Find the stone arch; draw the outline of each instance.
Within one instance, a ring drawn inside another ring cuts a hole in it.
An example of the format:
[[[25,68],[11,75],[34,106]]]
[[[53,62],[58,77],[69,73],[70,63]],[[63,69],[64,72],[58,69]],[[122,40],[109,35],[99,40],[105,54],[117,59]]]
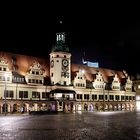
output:
[[[108,111],[109,109],[109,104],[105,103],[104,106],[104,110]]]
[[[124,103],[122,103],[122,111],[126,110],[126,104]]]
[[[3,113],[6,112],[6,113],[11,112],[11,108],[9,103],[6,103],[6,107],[4,102],[2,105],[2,111]],[[7,111],[5,111],[5,110],[6,110]]]
[[[86,103],[84,103],[84,111],[88,111],[88,104]]]
[[[126,103],[126,110],[130,110],[130,106],[129,103]]]
[[[113,111],[113,105],[110,103],[108,106],[109,110],[112,111]]]
[[[122,104],[118,104],[118,110],[121,111],[122,109]]]
[[[99,104],[97,102],[95,105],[95,108],[98,112],[99,108]]]
[[[91,102],[89,106],[89,111],[92,111],[90,112],[94,111],[94,106]]]
[[[116,111],[118,110],[118,104],[115,103],[113,106],[115,112]]]
[[[78,111],[82,111],[82,104],[80,103],[78,103],[76,109]]]

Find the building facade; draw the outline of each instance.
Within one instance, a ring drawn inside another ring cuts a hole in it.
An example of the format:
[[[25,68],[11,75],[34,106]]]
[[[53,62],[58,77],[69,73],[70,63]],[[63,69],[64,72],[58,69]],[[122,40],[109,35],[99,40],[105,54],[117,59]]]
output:
[[[140,74],[137,74],[136,77],[131,78],[133,79],[134,87],[134,88],[136,92],[136,108],[139,112],[140,110]]]
[[[4,52],[0,52],[0,113],[9,112],[9,113],[16,112],[43,111],[62,111],[66,112],[81,111],[99,111],[136,110],[136,104],[135,97],[136,93],[133,89],[133,84],[126,72],[122,71],[117,71],[103,68],[91,67],[71,63],[71,54],[68,47],[65,42],[65,33],[61,32],[56,34],[56,44],[52,46],[52,50],[50,54],[50,59],[48,60],[40,58],[15,54]]]

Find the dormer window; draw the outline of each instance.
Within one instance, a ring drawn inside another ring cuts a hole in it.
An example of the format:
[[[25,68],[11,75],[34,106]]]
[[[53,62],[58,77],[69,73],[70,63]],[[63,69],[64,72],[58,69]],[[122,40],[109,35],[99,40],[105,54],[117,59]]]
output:
[[[85,88],[86,86],[86,80],[84,76],[84,74],[80,69],[78,73],[77,71],[77,75],[74,80],[74,86],[78,88]]]
[[[120,86],[119,77],[118,79],[117,75],[116,73],[112,83],[112,90],[120,90]]]
[[[25,75],[26,80],[28,83],[29,84],[35,84],[33,85],[43,84],[44,82],[43,70],[41,68],[40,64],[36,62],[34,62],[33,65],[30,66],[29,73],[27,73],[26,77]],[[36,76],[33,76],[34,75]]]
[[[99,72],[98,73],[96,76],[96,78],[94,82],[93,83],[93,87],[95,87],[95,89],[103,89],[103,86],[104,82],[102,74]]]
[[[35,71],[32,71],[32,74],[35,74]]]
[[[3,68],[3,71],[6,71],[6,68]]]

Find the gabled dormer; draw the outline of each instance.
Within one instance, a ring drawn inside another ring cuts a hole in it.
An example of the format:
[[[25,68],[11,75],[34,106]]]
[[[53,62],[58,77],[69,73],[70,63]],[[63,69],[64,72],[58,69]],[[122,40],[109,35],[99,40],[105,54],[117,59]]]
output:
[[[101,73],[102,72],[98,72],[96,76],[96,78],[94,82],[93,83],[93,87],[96,89],[103,89],[104,87],[104,82],[103,77]]]
[[[112,82],[112,90],[120,90],[120,84],[121,86],[118,76],[117,78],[117,74],[115,74],[115,75]]]
[[[43,70],[41,69],[41,65],[37,62],[35,61],[30,67],[25,77],[26,78],[26,82],[29,84],[38,85],[43,85],[44,81]]]
[[[74,79],[74,87],[77,88],[86,88],[86,79],[84,73],[84,71],[82,70],[80,70],[76,73],[76,77]]]
[[[13,82],[12,81],[12,73],[9,69],[8,66],[8,62],[5,58],[1,57],[0,60],[0,82],[5,82],[5,78],[6,78],[6,82],[9,83]]]
[[[132,84],[133,84],[131,80],[130,81],[130,77],[128,77],[125,85],[125,90],[128,91],[132,91]]]

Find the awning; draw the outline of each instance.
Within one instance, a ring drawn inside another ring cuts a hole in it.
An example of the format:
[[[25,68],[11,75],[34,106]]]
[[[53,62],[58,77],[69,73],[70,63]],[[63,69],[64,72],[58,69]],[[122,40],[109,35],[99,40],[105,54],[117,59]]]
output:
[[[70,93],[75,94],[77,93],[73,90],[60,89],[54,89],[56,90],[51,90],[50,93]]]

